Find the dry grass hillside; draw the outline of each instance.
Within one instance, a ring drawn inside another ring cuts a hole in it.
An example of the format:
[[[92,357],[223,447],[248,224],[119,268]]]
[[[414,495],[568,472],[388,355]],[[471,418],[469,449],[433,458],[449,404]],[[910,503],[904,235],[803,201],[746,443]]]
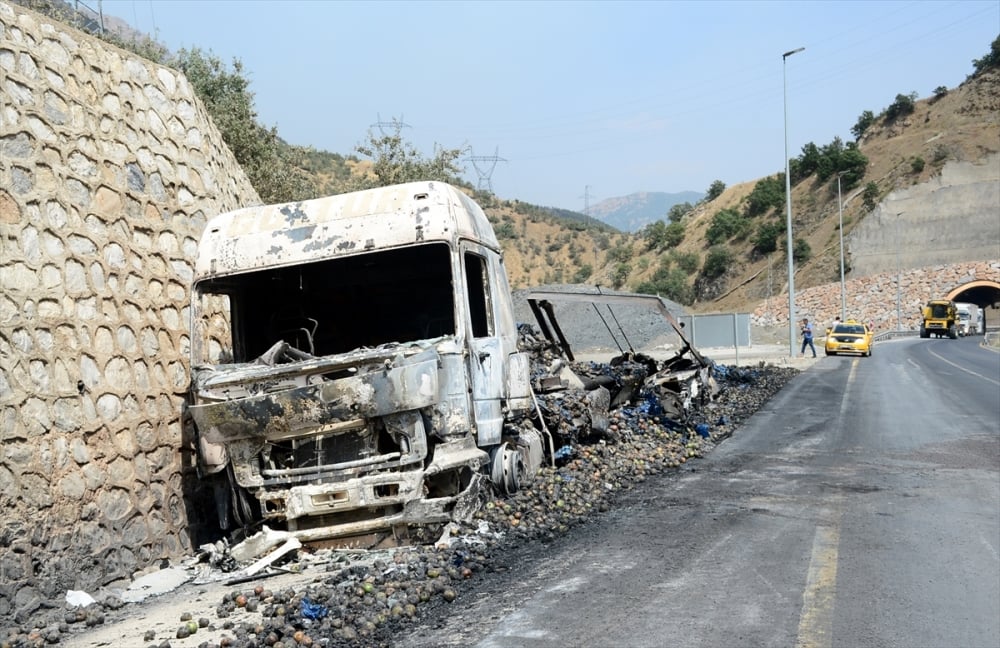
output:
[[[605,262],[608,250],[615,246],[631,244],[635,237],[607,227],[598,227],[586,223],[554,217],[523,209],[523,204],[506,202],[487,204],[485,210],[493,225],[504,252],[504,261],[513,289],[555,283],[584,283],[609,285],[609,280],[598,275],[594,270]]]
[[[888,124],[879,117],[857,144],[869,161],[863,179],[851,189],[842,191],[844,230],[846,236],[871,212],[861,198],[866,184],[875,183],[878,189],[876,203],[892,191],[932,180],[948,161],[976,161],[1000,149],[1000,69],[991,68],[942,95],[915,101],[915,111]],[[609,259],[622,245],[632,250],[625,264],[630,269],[621,286],[632,290],[651,277],[661,263],[676,265],[678,256],[697,257],[699,269],[708,249],[704,234],[715,214],[725,208],[740,208],[757,181],[730,186],[712,202],[699,204],[685,219],[685,239],[672,251],[649,252],[641,235],[566,232],[554,224],[524,222],[524,217],[512,212],[503,215],[520,235],[513,239],[501,239],[515,287],[572,280],[584,262],[594,267],[585,283],[615,284],[615,270],[623,264],[621,255]],[[840,280],[837,185],[835,177],[821,183],[812,176],[792,188],[794,235],[807,241],[812,257],[796,266],[796,290]],[[747,310],[771,294],[778,295],[786,288],[786,249],[783,235],[777,250],[767,257],[753,254],[750,236],[726,241],[734,259],[722,277],[707,285],[712,297],[694,301],[689,307],[696,312]],[[755,218],[785,222],[784,207]],[[688,275],[689,285],[696,283],[698,269]],[[877,113],[878,107],[864,107]]]

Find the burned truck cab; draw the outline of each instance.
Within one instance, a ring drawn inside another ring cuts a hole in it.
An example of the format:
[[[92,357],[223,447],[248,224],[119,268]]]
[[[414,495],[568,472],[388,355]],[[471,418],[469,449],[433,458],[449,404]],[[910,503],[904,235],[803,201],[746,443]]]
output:
[[[542,441],[531,426],[517,424],[532,408],[528,358],[518,350],[510,291],[498,243],[483,210],[464,193],[446,184],[425,181],[299,202],[246,208],[211,218],[200,242],[192,289],[191,383],[187,409],[196,431],[200,474],[214,483],[220,527],[228,529],[264,523],[291,531],[303,540],[358,536],[452,519],[463,507],[476,508],[479,489],[491,478],[515,483],[542,463]]]

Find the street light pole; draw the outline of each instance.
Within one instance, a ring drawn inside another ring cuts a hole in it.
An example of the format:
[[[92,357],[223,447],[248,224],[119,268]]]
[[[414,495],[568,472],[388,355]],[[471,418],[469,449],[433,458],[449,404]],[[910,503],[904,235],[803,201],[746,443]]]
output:
[[[788,145],[787,90],[786,67],[785,63],[788,57],[804,50],[804,46],[784,53],[782,57],[783,65],[783,97],[784,119],[784,148],[785,170],[786,210],[786,230],[788,277],[789,309],[789,343],[790,357],[795,357],[796,337],[795,328],[796,324],[795,303],[792,228],[792,209]]]
[[[841,190],[841,179],[843,172],[837,175],[838,195],[839,225],[840,241],[840,269],[841,291],[841,321],[846,321],[846,295],[845,274],[844,253],[843,230],[843,216]]]
[[[896,213],[895,224],[895,232],[896,272],[896,299],[897,321],[897,332],[902,331],[901,324],[901,278],[900,255],[899,221],[904,212]]]

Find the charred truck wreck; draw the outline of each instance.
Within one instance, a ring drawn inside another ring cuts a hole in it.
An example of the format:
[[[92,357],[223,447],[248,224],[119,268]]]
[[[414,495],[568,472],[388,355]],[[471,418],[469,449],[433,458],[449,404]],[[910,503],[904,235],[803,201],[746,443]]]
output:
[[[191,383],[187,409],[197,434],[199,473],[213,484],[220,528],[248,530],[261,523],[293,532],[302,541],[342,538],[403,536],[408,528],[470,516],[491,489],[512,493],[554,455],[554,445],[532,385],[532,350],[521,346],[499,244],[482,209],[465,194],[447,184],[423,182],[369,190],[296,203],[253,207],[220,215],[209,221],[199,247],[192,289]],[[576,389],[587,401],[596,428],[621,388],[604,381],[561,380],[555,375],[545,389]],[[540,346],[573,360],[567,344],[540,340]],[[708,364],[694,352],[696,370],[707,370]]]

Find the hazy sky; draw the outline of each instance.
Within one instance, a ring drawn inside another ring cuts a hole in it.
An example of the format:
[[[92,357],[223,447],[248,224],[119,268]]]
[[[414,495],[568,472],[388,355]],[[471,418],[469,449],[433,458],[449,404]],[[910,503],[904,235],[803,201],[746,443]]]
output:
[[[936,2],[678,2],[415,2],[148,0],[103,0],[103,10],[154,36],[171,49],[201,47],[229,63],[239,58],[250,78],[260,121],[291,143],[348,155],[376,122],[402,118],[404,136],[428,157],[436,144],[447,148],[469,147],[471,156],[501,156],[490,176],[498,197],[583,211],[587,194],[590,204],[639,191],[705,191],[716,178],[732,185],[784,170],[783,90],[787,87],[788,155],[797,156],[804,144],[853,139],[850,130],[865,109],[878,113],[903,93],[929,97],[939,85],[954,89],[973,71],[972,60],[986,55],[1000,31],[1000,0]],[[470,162],[464,177],[475,184],[482,178]],[[783,71],[782,52],[806,48],[787,59]],[[485,175],[492,163],[477,163]]]

